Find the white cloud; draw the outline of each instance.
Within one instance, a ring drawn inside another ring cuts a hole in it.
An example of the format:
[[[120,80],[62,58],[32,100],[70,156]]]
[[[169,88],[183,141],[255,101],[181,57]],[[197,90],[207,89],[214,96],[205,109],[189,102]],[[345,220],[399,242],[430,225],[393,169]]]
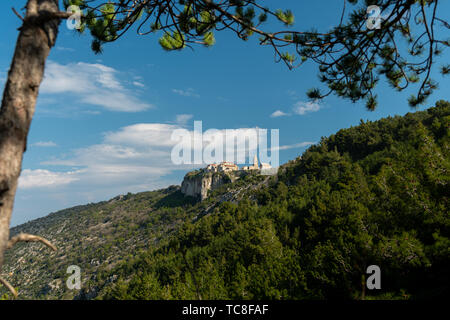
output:
[[[321,107],[317,102],[306,102],[300,101],[296,103],[293,108],[294,113],[298,114],[299,115],[304,115],[308,113],[320,111]]]
[[[26,189],[40,187],[52,187],[64,185],[68,184],[79,179],[76,175],[81,171],[58,172],[54,172],[47,170],[40,169],[32,170],[28,169],[24,169],[21,174],[19,181],[19,188]]]
[[[305,115],[305,114],[319,111],[322,107],[316,101],[312,102],[308,102],[298,101],[299,102],[295,103],[292,109],[294,114],[301,115]],[[270,117],[274,118],[278,117],[287,116],[291,116],[291,114],[280,110],[277,110],[271,114]]]
[[[190,88],[189,88],[185,90],[181,89],[172,89],[172,92],[182,96],[189,97],[194,97],[199,98],[200,96],[200,95],[196,93],[194,89]]]
[[[237,146],[225,144],[224,153],[227,160],[233,161],[235,152],[248,149],[251,154],[256,151],[255,146],[249,144],[244,140],[238,138],[249,137],[252,133],[256,133],[255,128],[248,128],[213,130],[203,131],[203,140],[198,141],[199,137],[194,137],[193,130],[185,130],[181,124],[140,123],[124,127],[116,131],[104,133],[101,143],[73,150],[72,152],[41,163],[47,166],[59,166],[68,167],[68,172],[76,172],[68,176],[77,178],[66,182],[76,185],[83,185],[86,190],[91,190],[95,193],[103,188],[109,188],[114,184],[120,185],[124,189],[132,189],[139,185],[149,185],[176,171],[185,171],[205,165],[205,163],[194,165],[177,165],[172,162],[171,156],[172,148],[180,142],[172,139],[172,135],[176,129],[183,129],[189,137],[186,143],[183,139],[183,144],[197,150],[203,148],[223,145],[224,141],[215,137],[224,137],[226,133],[236,137]],[[42,184],[28,184],[28,186],[38,187]]]
[[[61,51],[65,51],[74,52],[75,50],[76,49],[66,47],[58,46],[54,49]]]
[[[55,147],[58,145],[55,142],[51,141],[41,141],[31,144],[31,146],[42,147]]]
[[[104,139],[105,143],[120,145],[160,147],[166,147],[173,146],[175,143],[170,139],[172,132],[180,127],[177,125],[173,125],[157,123],[141,123],[124,127],[115,132],[107,132]]]
[[[132,84],[138,87],[141,87],[142,88],[146,86],[141,82],[137,81],[133,81],[132,83],[134,83]]]
[[[286,113],[280,110],[277,110],[271,114],[271,117],[275,118],[276,117],[288,116],[289,114]]]
[[[286,150],[295,148],[299,148],[309,146],[315,144],[315,142],[301,142],[299,143],[288,145],[281,146],[277,149],[280,150]]]
[[[40,163],[46,168],[33,170],[27,169],[23,170],[20,180],[19,190],[38,197],[44,195],[49,199],[58,198],[55,203],[59,203],[60,207],[107,199],[119,194],[149,190],[166,186],[170,183],[175,184],[180,184],[183,173],[206,165],[205,163],[192,165],[185,164],[177,165],[172,161],[171,154],[173,147],[180,142],[172,140],[173,130],[182,129],[190,136],[186,142],[198,151],[198,148],[215,146],[224,141],[214,139],[219,136],[223,136],[226,132],[240,138],[250,135],[256,128],[242,128],[227,130],[223,129],[214,131],[203,129],[203,141],[198,141],[198,137],[193,137],[193,130],[188,130],[179,124],[145,123],[138,123],[104,133],[101,142],[63,153],[56,157]],[[237,151],[250,149],[244,162],[251,162],[253,154],[257,151],[253,146],[247,145],[246,141],[238,139],[236,147],[227,145],[223,150],[227,160],[235,161],[231,156]],[[293,145],[280,147],[280,150],[296,147]],[[270,143],[270,133],[267,137]]]
[[[98,63],[92,64],[81,62],[64,65],[52,61],[48,61],[46,66],[44,79],[39,92],[46,95],[64,94],[67,100],[67,94],[71,95],[70,100],[74,101],[102,107],[109,110],[127,112],[136,112],[146,110],[152,108],[152,105],[140,100],[134,92],[126,88],[117,77],[118,71],[110,67]]]
[[[192,120],[193,115],[191,114],[179,114],[177,115],[176,116],[176,123],[183,125],[187,123],[191,118]]]
[[[203,142],[193,137],[193,130],[188,130],[180,124],[146,123],[138,123],[104,133],[102,139],[99,143],[62,153],[58,156],[41,163],[45,167],[37,169],[24,169],[19,180],[19,184],[17,200],[15,207],[14,223],[23,222],[32,217],[34,218],[47,213],[72,206],[109,199],[119,194],[159,189],[171,184],[180,184],[183,176],[187,172],[206,165],[177,165],[172,162],[171,155],[172,149],[179,142],[171,140],[174,130],[183,129],[189,136],[188,143],[195,142],[196,149],[217,144],[214,137],[223,136],[227,130],[223,129],[214,131],[203,128]],[[230,155],[249,147],[249,152],[245,160],[251,163],[255,148],[246,145],[245,141],[237,140],[236,150],[232,150],[228,143],[224,150],[227,160],[231,160]],[[249,135],[256,128],[239,128],[228,130],[233,136],[242,138]],[[307,146],[307,141],[293,145],[279,147],[280,151],[296,147]],[[270,133],[267,138],[270,142]]]
[[[72,175],[77,178],[69,182],[71,189],[88,190],[95,195],[101,195],[113,187],[117,190],[132,191],[153,189],[157,185],[161,185],[162,177],[177,170],[187,170],[187,166],[175,166],[171,160],[171,149],[177,142],[171,140],[172,131],[182,128],[177,125],[154,123],[140,123],[124,127],[116,131],[104,133],[102,142],[82,148],[76,149],[67,155],[62,155],[58,158],[46,161],[41,164],[56,167],[69,167],[68,172],[76,172]],[[39,184],[33,184],[32,187],[39,187]]]

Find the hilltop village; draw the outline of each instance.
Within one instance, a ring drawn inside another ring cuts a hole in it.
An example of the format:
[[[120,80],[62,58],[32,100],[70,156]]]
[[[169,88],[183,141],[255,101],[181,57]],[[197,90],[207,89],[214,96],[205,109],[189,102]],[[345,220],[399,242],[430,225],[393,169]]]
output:
[[[256,154],[255,155],[253,161],[253,165],[249,166],[245,166],[240,169],[236,164],[229,162],[224,161],[218,164],[210,164],[206,167],[206,171],[209,172],[222,172],[237,171],[241,170],[245,171],[254,170],[258,170],[271,169],[272,167],[270,164],[264,163],[259,164],[258,158]]]
[[[181,192],[185,195],[195,197],[203,200],[208,197],[208,191],[213,190],[224,184],[236,181],[238,179],[243,175],[247,173],[272,174],[277,172],[276,168],[272,168],[271,164],[263,163],[259,163],[257,155],[255,155],[253,159],[253,164],[251,165],[240,168],[235,164],[230,162],[225,161],[217,164],[210,164],[205,168],[199,170],[188,172],[184,178],[181,187]]]

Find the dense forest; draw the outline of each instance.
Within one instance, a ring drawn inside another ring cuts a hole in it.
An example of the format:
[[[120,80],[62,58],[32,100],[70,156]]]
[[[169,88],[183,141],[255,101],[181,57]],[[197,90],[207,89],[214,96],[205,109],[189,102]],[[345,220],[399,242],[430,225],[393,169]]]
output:
[[[442,297],[449,294],[450,273],[449,206],[449,142],[450,102],[440,101],[427,110],[370,122],[361,121],[359,126],[341,130],[311,147],[300,157],[282,166],[277,177],[236,204],[224,202],[211,213],[194,222],[188,221],[161,245],[123,263],[111,272],[119,275],[119,281],[105,288],[100,297],[118,299],[385,299],[413,299]],[[381,268],[382,290],[365,290],[366,267],[374,264]]]

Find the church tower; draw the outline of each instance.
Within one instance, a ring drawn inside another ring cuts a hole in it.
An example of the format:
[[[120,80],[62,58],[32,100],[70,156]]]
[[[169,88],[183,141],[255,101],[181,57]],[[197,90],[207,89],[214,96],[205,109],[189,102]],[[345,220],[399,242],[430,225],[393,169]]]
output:
[[[258,157],[257,159],[257,154],[256,155],[255,153],[253,162],[253,166],[255,169],[259,168]]]

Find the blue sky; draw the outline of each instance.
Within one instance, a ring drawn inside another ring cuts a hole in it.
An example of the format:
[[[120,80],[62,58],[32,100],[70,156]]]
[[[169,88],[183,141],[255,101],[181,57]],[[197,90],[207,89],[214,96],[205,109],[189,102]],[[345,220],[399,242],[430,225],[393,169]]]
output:
[[[15,204],[12,226],[70,206],[109,199],[119,194],[156,189],[180,183],[188,168],[175,166],[170,161],[170,131],[177,128],[192,129],[195,120],[203,121],[203,130],[214,128],[220,129],[263,128],[280,130],[280,162],[284,163],[299,156],[307,148],[298,146],[318,141],[342,128],[358,125],[361,119],[374,120],[391,115],[401,115],[413,111],[407,104],[407,98],[416,88],[399,93],[382,83],[378,90],[380,101],[376,112],[367,112],[363,102],[354,104],[331,95],[317,105],[307,104],[306,90],[319,84],[316,65],[307,64],[290,72],[283,64],[274,62],[273,51],[268,47],[259,47],[257,37],[245,43],[229,32],[216,33],[216,45],[211,48],[196,47],[179,52],[166,52],[161,49],[155,35],[139,36],[132,32],[115,43],[105,46],[103,55],[95,55],[90,49],[90,35],[78,35],[67,29],[62,22],[56,46],[50,54],[28,141],[28,149],[24,156],[23,169]],[[270,8],[291,8],[296,18],[294,29],[308,29],[312,27],[324,30],[339,22],[341,1],[328,0],[308,1],[285,0],[277,1],[266,1]],[[20,22],[10,9],[12,2],[2,1],[0,25],[0,84],[2,89],[12,56]],[[450,99],[448,78],[442,78],[435,72],[434,76],[440,87],[420,110],[430,106],[439,99]],[[440,3],[440,12],[448,17],[450,2]],[[438,66],[449,60],[448,52],[438,59]],[[17,10],[25,5],[25,0],[13,2]]]

